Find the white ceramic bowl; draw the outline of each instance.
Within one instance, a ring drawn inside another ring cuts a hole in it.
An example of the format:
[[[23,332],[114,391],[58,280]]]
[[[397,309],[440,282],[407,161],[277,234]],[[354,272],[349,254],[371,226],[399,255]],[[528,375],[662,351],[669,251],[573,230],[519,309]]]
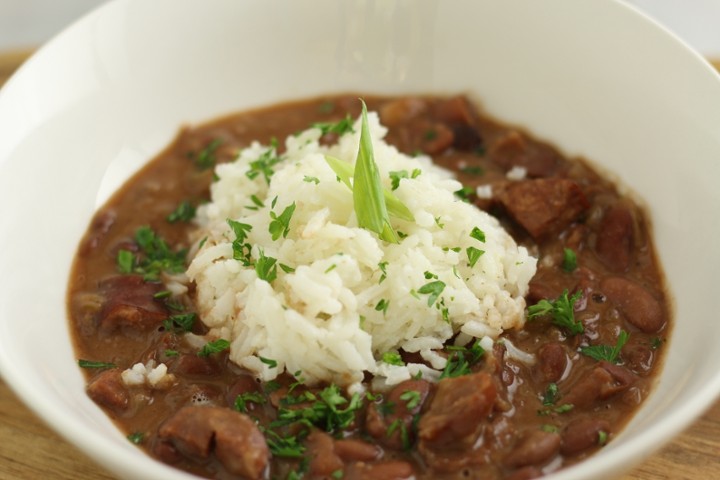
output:
[[[676,306],[675,327],[658,387],[620,437],[588,461],[558,474],[554,479],[612,478],[661,446],[703,412],[720,392],[720,327],[714,302],[720,255],[715,247],[720,229],[720,78],[695,54],[667,32],[626,6],[609,0],[495,1],[364,1],[118,0],[99,8],[43,47],[0,92],[0,367],[4,378],[28,405],[62,435],[120,477],[177,479],[189,477],[148,458],[122,436],[103,412],[85,395],[83,378],[76,364],[66,319],[65,294],[72,256],[94,210],[123,179],[167,144],[182,124],[202,121],[240,109],[329,92],[470,92],[493,116],[525,126],[570,154],[584,154],[618,176],[649,204],[658,247]]]

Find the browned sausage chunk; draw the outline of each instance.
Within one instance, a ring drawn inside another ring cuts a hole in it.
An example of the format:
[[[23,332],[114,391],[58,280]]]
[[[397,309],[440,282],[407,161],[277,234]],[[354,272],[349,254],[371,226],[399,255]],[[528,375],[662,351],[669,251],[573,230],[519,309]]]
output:
[[[116,413],[120,413],[126,410],[130,403],[130,395],[127,387],[122,381],[120,369],[116,368],[101,372],[88,383],[87,390],[88,395],[98,404],[107,408]]]
[[[634,219],[632,214],[628,208],[620,204],[616,204],[609,208],[605,213],[599,227],[595,249],[599,257],[607,267],[614,271],[619,272],[625,271],[630,265],[632,260],[634,229]]]
[[[561,438],[559,434],[552,432],[546,432],[542,430],[534,430],[529,432],[518,442],[510,453],[504,458],[504,463],[511,467],[519,467],[543,464],[557,454],[560,448]]]
[[[650,333],[659,331],[665,324],[665,316],[660,302],[644,288],[640,285],[630,280],[619,277],[613,277],[602,280],[600,287],[602,292],[617,308],[623,315],[628,322],[643,332]]]
[[[158,431],[159,440],[169,443],[180,453],[190,459],[207,459],[214,449],[216,457],[229,472],[252,479],[262,479],[269,462],[270,455],[265,439],[253,420],[245,415],[226,408],[216,407],[189,406],[181,409],[161,425]]]
[[[475,460],[462,452],[472,447],[487,423],[488,416],[492,410],[497,396],[496,386],[491,376],[483,372],[452,378],[447,378],[440,381],[437,386],[437,391],[428,410],[421,418],[418,424],[419,450],[426,462],[441,471],[453,471],[464,467]]]
[[[106,299],[101,308],[98,318],[98,325],[101,332],[111,333],[123,328],[128,328],[139,331],[147,331],[159,326],[168,314],[167,310],[161,302],[154,300],[153,295],[162,290],[162,284],[144,282],[141,276],[133,275],[122,275],[105,280],[100,286],[100,292]]]
[[[556,169],[559,162],[558,156],[552,149],[547,146],[528,141],[525,136],[516,131],[510,131],[493,143],[488,150],[488,156],[492,161],[504,169],[509,170],[513,167],[524,167],[529,177],[545,177],[551,175]]]
[[[412,465],[404,461],[384,461],[371,464],[362,462],[358,462],[350,465],[346,470],[342,478],[345,480],[408,480],[414,478],[414,471]]]
[[[540,179],[511,182],[499,191],[496,197],[513,219],[527,231],[534,239],[541,239],[551,234],[559,232],[580,216],[588,207],[588,201],[579,186],[572,180],[560,178]]]
[[[368,408],[366,422],[368,433],[384,445],[390,448],[399,449],[408,447],[404,444],[413,441],[412,425],[414,416],[420,411],[430,391],[430,383],[424,380],[408,380],[399,384],[390,392],[385,400],[385,408],[390,411],[384,415],[380,411],[380,407],[372,403]]]
[[[592,405],[595,401],[606,399],[620,392],[627,390],[637,380],[636,376],[623,367],[615,365],[602,361],[594,368],[590,374],[585,376],[575,383],[567,394],[561,400],[563,404],[570,404],[577,408],[584,408]]]
[[[562,433],[561,454],[570,456],[575,455],[587,449],[601,445],[600,438],[601,432],[608,434],[610,431],[610,424],[605,420],[597,418],[586,417],[576,419],[570,422]]]

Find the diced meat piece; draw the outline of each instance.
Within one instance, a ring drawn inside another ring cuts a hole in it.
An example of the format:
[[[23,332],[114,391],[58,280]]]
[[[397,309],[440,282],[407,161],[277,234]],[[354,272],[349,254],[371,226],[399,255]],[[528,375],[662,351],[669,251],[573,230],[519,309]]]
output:
[[[90,380],[86,389],[89,396],[93,401],[117,414],[121,413],[127,410],[130,404],[130,394],[128,388],[122,380],[121,376],[122,370],[118,368],[113,368],[100,373]]]
[[[528,232],[534,239],[539,240],[551,234],[558,233],[578,218],[588,208],[589,204],[580,187],[572,180],[560,178],[539,179],[511,182],[497,192],[496,197],[512,218]]]
[[[395,460],[393,461],[389,460],[373,463],[357,462],[348,466],[345,470],[342,480],[409,480],[415,478],[414,474],[414,470],[411,464],[404,461]]]
[[[196,354],[183,354],[174,362],[170,371],[173,373],[185,375],[207,376],[216,375],[221,371],[221,367],[215,359],[211,357],[201,357]]]
[[[660,331],[667,321],[660,302],[647,290],[642,286],[630,280],[620,277],[611,277],[603,280],[600,285],[600,290],[615,306],[629,323],[645,333],[652,333]]]
[[[447,126],[441,123],[434,123],[427,126],[422,134],[422,140],[421,147],[424,152],[431,155],[436,155],[441,153],[449,148],[453,145],[455,139],[453,131]]]
[[[561,454],[569,456],[575,455],[590,448],[600,446],[600,436],[602,431],[607,435],[610,431],[610,425],[606,420],[592,417],[582,417],[571,421],[566,427],[562,433]]]
[[[359,461],[368,462],[379,459],[382,454],[382,450],[378,446],[356,439],[341,439],[339,440],[335,440],[335,444],[334,448],[337,455],[343,460],[347,462],[354,461]]]
[[[530,431],[524,435],[504,459],[504,464],[514,468],[534,465],[538,466],[544,464],[555,456],[560,451],[561,438],[558,433],[551,432],[547,432],[538,429]]]
[[[472,445],[485,424],[494,404],[496,396],[496,386],[488,373],[480,372],[473,374],[443,379],[437,384],[437,391],[430,405],[429,409],[421,418],[418,425],[418,433],[420,441],[422,447],[432,449],[443,450]]]
[[[456,125],[475,125],[477,116],[473,107],[466,97],[462,96],[456,96],[451,98],[439,101],[434,106],[434,115],[436,119],[447,124]]]
[[[568,356],[562,344],[556,342],[552,342],[543,345],[538,351],[538,368],[543,377],[546,382],[558,382],[563,376],[568,364]]]
[[[627,207],[621,204],[615,204],[606,211],[598,228],[595,249],[598,256],[605,265],[612,270],[618,272],[626,271],[631,264],[633,257],[634,223],[635,221],[632,213]]]
[[[270,454],[264,437],[252,419],[245,415],[227,408],[194,406],[182,408],[160,426],[158,433],[159,441],[169,443],[181,454],[191,460],[207,460],[213,451],[219,462],[231,473],[253,479],[263,478],[270,459]]]
[[[588,407],[598,400],[604,400],[618,393],[626,390],[636,381],[637,377],[623,367],[615,365],[602,361],[592,371],[589,375],[585,376],[575,383],[567,394],[562,397],[562,404],[572,404],[576,409]]]
[[[406,123],[424,113],[427,109],[427,103],[422,99],[414,97],[407,97],[394,100],[386,103],[380,107],[379,112],[380,120],[383,125],[390,127],[401,125]]]
[[[413,431],[412,427],[414,416],[420,412],[430,391],[430,383],[424,380],[407,380],[397,385],[388,395],[384,402],[385,407],[388,411],[385,415],[381,414],[379,405],[371,404],[367,409],[366,426],[368,433],[385,446],[396,449],[401,449],[406,447],[404,443],[413,441]]]
[[[99,290],[105,299],[98,316],[98,325],[101,332],[106,333],[112,333],[120,329],[128,328],[139,331],[147,331],[158,327],[168,315],[168,311],[162,303],[154,299],[153,295],[162,290],[162,285],[143,281],[142,276],[130,275],[122,275],[109,278],[101,283]]]
[[[553,174],[559,163],[559,156],[548,146],[531,141],[517,131],[510,131],[492,144],[488,150],[488,157],[495,163],[504,169],[509,170],[515,167],[524,167],[529,177],[547,177]]]
[[[460,151],[477,151],[483,146],[483,141],[479,131],[474,126],[464,125],[451,125],[453,136],[453,148]]]
[[[330,435],[320,430],[314,429],[307,438],[306,442],[307,454],[309,458],[309,472],[312,477],[328,477],[335,472],[344,468],[344,464],[342,460],[335,451],[334,440]]]

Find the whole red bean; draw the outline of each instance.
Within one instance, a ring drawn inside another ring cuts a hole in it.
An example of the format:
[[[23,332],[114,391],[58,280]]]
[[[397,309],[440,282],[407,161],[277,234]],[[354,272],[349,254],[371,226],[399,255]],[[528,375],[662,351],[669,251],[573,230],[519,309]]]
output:
[[[558,382],[562,377],[568,364],[568,358],[564,348],[561,344],[554,342],[543,345],[538,352],[538,358],[539,362],[538,367],[547,382]]]
[[[617,308],[625,317],[629,323],[646,333],[658,332],[665,324],[665,316],[659,301],[642,286],[630,280],[619,277],[611,277],[603,280],[600,286],[602,292]]]
[[[519,467],[542,464],[557,454],[560,448],[561,438],[557,433],[540,430],[533,430],[524,436],[513,449],[504,459],[505,465],[512,467]]]
[[[610,425],[606,420],[588,417],[586,418],[579,418],[570,422],[562,433],[561,452],[564,455],[575,455],[587,449],[600,445],[600,440],[601,432],[609,433],[610,429]]]

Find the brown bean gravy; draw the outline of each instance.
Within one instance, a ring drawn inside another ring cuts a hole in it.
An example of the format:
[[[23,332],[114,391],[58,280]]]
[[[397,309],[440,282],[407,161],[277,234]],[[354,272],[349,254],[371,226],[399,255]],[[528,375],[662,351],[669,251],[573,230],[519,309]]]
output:
[[[130,181],[96,214],[77,252],[69,290],[68,305],[77,355],[86,369],[88,395],[112,417],[122,431],[152,457],[207,478],[312,478],[377,479],[434,478],[531,479],[583,460],[615,437],[647,396],[657,375],[669,329],[669,309],[648,223],[642,210],[585,162],[563,158],[553,147],[483,116],[463,97],[365,97],[369,109],[378,111],[382,123],[390,129],[386,139],[407,154],[421,152],[432,156],[436,163],[455,171],[465,188],[456,194],[496,216],[513,237],[540,259],[527,296],[530,318],[522,330],[505,332],[491,351],[445,349],[454,369],[436,384],[414,377],[385,392],[352,396],[333,385],[307,387],[289,375],[263,384],[228,360],[227,351],[207,352],[182,340],[186,330],[200,335],[208,331],[194,312],[192,290],[180,296],[170,295],[157,272],[184,272],[194,207],[208,200],[214,164],[233,160],[240,148],[255,140],[265,143],[298,132],[317,122],[334,122],[359,115],[358,94],[283,104],[236,115],[182,131],[173,143]],[[174,378],[172,385],[127,385],[120,373],[136,364],[165,364]],[[534,356],[534,362],[523,361],[511,347]],[[477,196],[476,187],[490,185],[493,194]],[[331,131],[321,139],[329,144],[337,138]]]

